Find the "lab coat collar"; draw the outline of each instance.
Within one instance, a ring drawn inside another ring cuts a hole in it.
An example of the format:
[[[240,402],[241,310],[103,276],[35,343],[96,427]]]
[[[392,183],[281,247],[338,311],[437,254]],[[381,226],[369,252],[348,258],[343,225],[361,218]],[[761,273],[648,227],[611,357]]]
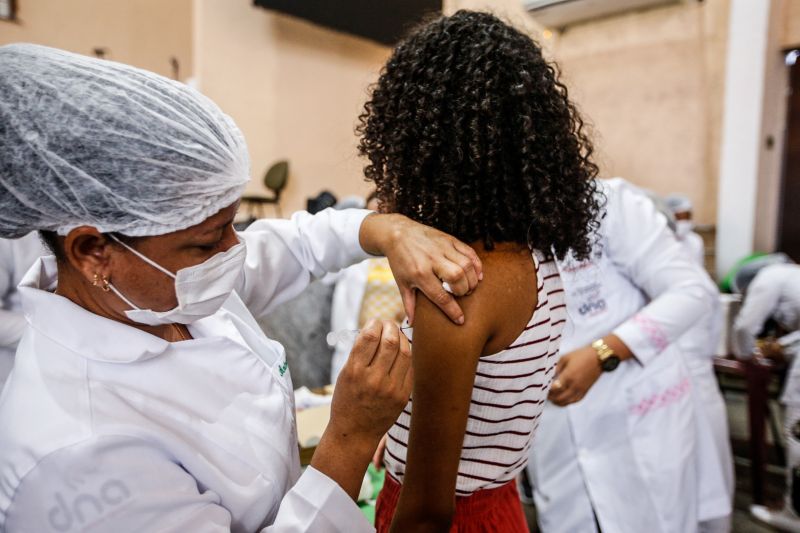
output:
[[[54,293],[57,282],[57,267],[55,257],[47,256],[37,260],[21,281],[19,287],[24,313],[33,329],[77,354],[92,360],[113,363],[128,363],[149,359],[163,353],[170,347],[170,343],[155,336],[121,323],[92,313],[69,300]]]

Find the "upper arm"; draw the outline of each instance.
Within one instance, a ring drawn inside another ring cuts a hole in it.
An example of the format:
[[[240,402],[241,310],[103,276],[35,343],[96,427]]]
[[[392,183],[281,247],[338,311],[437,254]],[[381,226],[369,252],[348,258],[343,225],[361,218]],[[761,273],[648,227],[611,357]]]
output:
[[[736,329],[746,329],[754,335],[758,334],[777,307],[781,294],[780,284],[772,282],[769,276],[769,271],[765,269],[755,277],[748,288],[747,293],[740,311],[737,316]]]
[[[640,362],[645,362],[676,341],[699,320],[714,309],[717,289],[704,269],[695,263],[668,227],[664,216],[657,212],[651,200],[639,192],[622,187],[609,196],[609,224],[606,230],[609,256],[617,268],[625,274],[650,300],[648,304],[614,331],[631,350]]]
[[[490,334],[487,313],[481,312],[480,290],[461,300],[467,322],[462,326],[454,325],[435,305],[422,295],[418,295],[412,350],[414,378],[413,403],[406,468],[402,490],[393,526],[396,530],[405,531],[414,525],[450,519],[453,508],[457,474],[478,360]]]
[[[658,212],[652,201],[642,193],[623,186],[609,197],[610,224],[608,228],[608,247],[613,262],[652,300],[678,287],[693,287],[699,299],[703,299],[716,292],[712,282],[701,266],[696,264],[669,227],[666,218]]]
[[[337,211],[329,209],[315,215],[304,212],[295,213],[291,219],[266,219],[255,222],[239,236],[247,244],[247,256],[243,273],[236,291],[256,318],[267,314],[278,305],[289,300],[300,293],[314,278],[319,278],[327,273],[338,271],[368,257],[361,247],[359,240],[359,230],[364,218],[371,212],[363,210],[349,210]]]
[[[780,285],[771,281],[768,268],[758,273],[748,288],[747,293],[734,325],[734,346],[735,356],[744,357],[751,356],[755,348],[755,339],[777,307],[781,293]]]

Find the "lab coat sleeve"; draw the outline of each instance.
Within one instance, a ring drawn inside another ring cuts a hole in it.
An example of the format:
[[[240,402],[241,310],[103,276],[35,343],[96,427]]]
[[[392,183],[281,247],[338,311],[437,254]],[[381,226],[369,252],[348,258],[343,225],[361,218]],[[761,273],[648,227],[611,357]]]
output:
[[[375,531],[355,504],[342,488],[331,479],[312,467],[308,467],[293,488],[284,498],[273,525],[263,529],[261,533],[278,533],[301,532],[320,533],[337,531],[359,533],[370,533]]]
[[[776,310],[781,294],[780,284],[769,278],[769,270],[765,269],[757,275],[750,284],[742,307],[738,314],[734,325],[733,344],[734,354],[740,358],[751,358],[756,348],[756,338],[763,328],[765,323]]]
[[[268,219],[256,221],[240,235],[247,245],[246,265],[237,292],[250,310],[257,318],[262,317],[279,305],[298,295],[312,280],[342,269],[370,257],[361,247],[358,234],[362,223],[371,211],[351,209],[339,211],[327,209],[315,215],[300,211],[294,214],[291,219]]]
[[[710,277],[686,252],[667,225],[665,217],[657,211],[651,200],[641,193],[627,186],[610,190],[608,204],[606,250],[611,260],[648,298],[649,303],[643,308],[616,328],[614,332],[629,348],[639,362],[645,365],[671,344],[675,342],[704,316],[712,312],[718,292]]]
[[[11,241],[0,238],[0,348],[14,349],[21,338],[26,326],[24,315],[20,312],[2,308],[7,297],[12,291],[16,290],[15,277],[19,274],[14,272],[13,250]]]
[[[253,501],[249,508],[239,509],[236,524],[220,495],[198,487],[203,484],[152,444],[130,437],[106,436],[93,438],[49,454],[23,477],[4,514],[5,523],[0,523],[0,529],[7,533],[98,530],[117,533],[168,532],[228,533],[233,529],[256,531],[265,516],[276,516],[272,524],[261,529],[262,533],[320,533],[339,532],[366,533],[375,531],[352,500],[333,481],[310,468],[281,501]]]

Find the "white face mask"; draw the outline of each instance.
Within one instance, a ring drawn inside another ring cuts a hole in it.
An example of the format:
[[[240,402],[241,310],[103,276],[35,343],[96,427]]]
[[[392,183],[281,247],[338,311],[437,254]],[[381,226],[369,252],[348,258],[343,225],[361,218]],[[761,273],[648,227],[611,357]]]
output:
[[[693,231],[694,225],[691,220],[677,220],[676,223],[676,229],[675,231],[677,236],[682,239]]]
[[[244,266],[246,255],[245,243],[241,242],[222,253],[217,254],[200,264],[179,270],[174,274],[110,234],[115,240],[142,260],[175,280],[175,292],[179,304],[174,309],[162,312],[139,308],[121,293],[113,284],[108,284],[112,291],[133,309],[124,312],[128,318],[135,322],[148,325],[156,325],[176,323],[188,324],[212,315],[218,311],[233,291]]]

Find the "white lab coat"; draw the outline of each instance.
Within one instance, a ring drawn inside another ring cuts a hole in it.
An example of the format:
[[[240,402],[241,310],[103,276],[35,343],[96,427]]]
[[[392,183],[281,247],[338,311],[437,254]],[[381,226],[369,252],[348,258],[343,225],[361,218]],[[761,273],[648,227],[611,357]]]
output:
[[[693,231],[689,231],[686,235],[679,237],[679,241],[683,246],[691,258],[697,262],[700,266],[704,266],[705,260],[705,247],[703,239],[701,236]]]
[[[21,301],[17,288],[24,275],[39,257],[47,253],[40,241],[37,233],[34,232],[18,239],[0,239],[0,390],[13,367],[15,351],[27,324],[23,315]]]
[[[732,450],[730,445],[726,406],[714,372],[713,361],[720,339],[724,320],[719,293],[713,303],[713,311],[704,317],[677,341],[691,376],[697,417],[697,468],[699,499],[698,516],[701,523],[730,516],[733,510],[732,502],[735,485]],[[704,246],[702,237],[692,231],[678,239],[690,257],[700,266],[704,268]]]
[[[690,533],[697,530],[697,482],[695,468],[696,421],[689,373],[675,341],[711,309],[716,290],[706,273],[690,260],[650,200],[621,179],[601,182],[609,200],[594,253],[588,261],[561,260],[559,266],[566,293],[568,320],[560,350],[563,355],[611,332],[619,336],[637,357],[623,363],[613,372],[603,374],[582,400],[563,409],[547,402],[532,450],[529,466],[540,525],[544,533],[596,533],[595,517],[603,532],[624,533]]]
[[[337,277],[332,299],[331,322],[331,331],[336,332],[344,330],[356,330],[359,326],[358,322],[369,273],[369,261],[363,261],[344,270]],[[331,383],[335,383],[341,370],[348,358],[354,342],[349,339],[338,343],[334,348],[331,366]]]
[[[699,497],[698,518],[703,522],[730,516],[733,510],[733,497],[735,486],[732,452],[729,437],[726,406],[713,368],[713,359],[722,329],[722,317],[719,298],[717,298],[712,312],[700,319],[698,323],[676,342],[691,374],[696,412],[697,453],[696,458]]]
[[[748,287],[743,304],[734,324],[734,352],[738,357],[747,358],[751,357],[755,349],[755,340],[769,318],[773,318],[780,326],[789,332],[800,331],[800,265],[792,264],[777,264],[767,266],[759,271]],[[800,406],[800,358],[794,356],[792,362],[781,399],[787,405]]]
[[[312,467],[300,473],[291,380],[282,346],[264,336],[254,319],[299,293],[312,279],[366,258],[358,243],[358,230],[367,211],[327,211],[315,216],[300,212],[290,220],[258,221],[240,235],[247,245],[245,273],[238,288],[217,314],[189,325],[194,340],[172,343],[91,313],[52,292],[57,274],[53,258],[44,258],[25,277],[21,289],[26,316],[31,325],[18,348],[17,365],[0,400],[0,530],[10,533],[34,531],[193,532],[362,532],[375,531],[340,486]]]

